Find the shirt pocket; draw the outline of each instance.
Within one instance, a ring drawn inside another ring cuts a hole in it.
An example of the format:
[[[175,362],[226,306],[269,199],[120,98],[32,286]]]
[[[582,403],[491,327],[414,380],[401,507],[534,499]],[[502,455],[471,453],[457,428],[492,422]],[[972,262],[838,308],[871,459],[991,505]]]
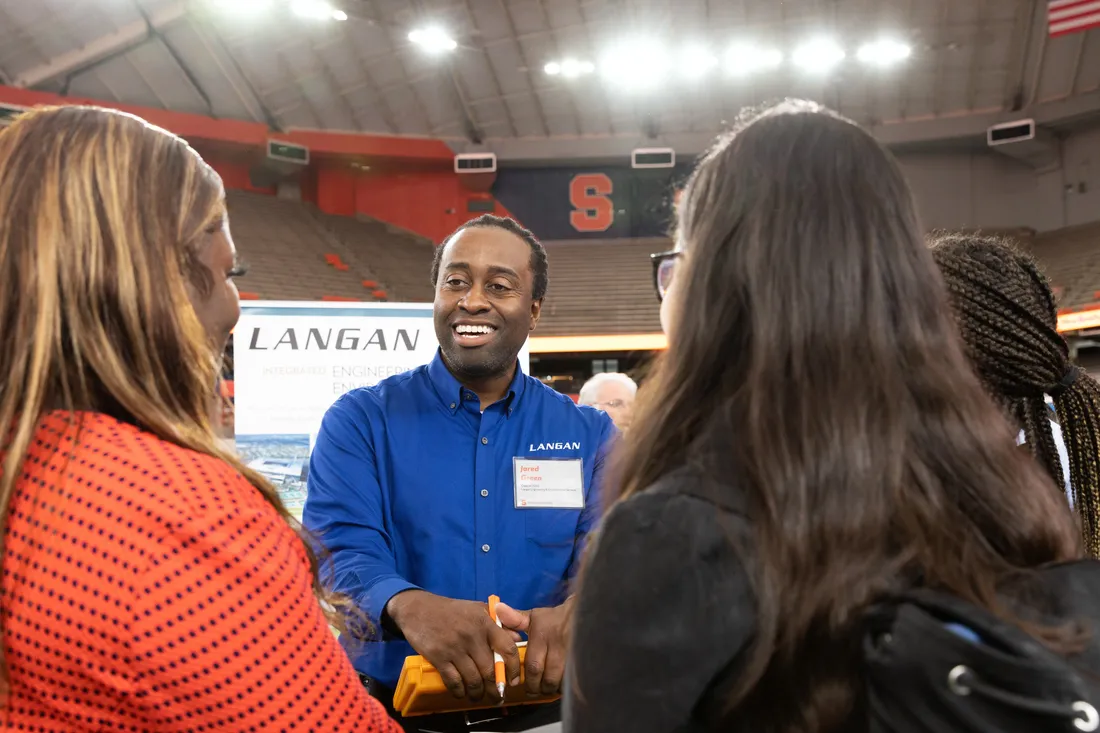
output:
[[[529,598],[532,606],[551,606],[561,602],[568,593],[568,577],[575,546],[581,512],[574,509],[524,509],[523,514],[525,529],[523,579],[524,597]]]
[[[581,512],[577,509],[524,509],[524,515],[526,539],[531,544],[547,552],[564,552],[568,558],[572,554],[577,535]]]

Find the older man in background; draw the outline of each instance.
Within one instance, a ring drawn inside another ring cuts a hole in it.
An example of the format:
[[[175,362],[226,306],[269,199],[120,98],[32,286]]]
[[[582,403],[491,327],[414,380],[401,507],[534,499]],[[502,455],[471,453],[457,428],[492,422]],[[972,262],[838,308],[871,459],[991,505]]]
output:
[[[582,386],[579,396],[579,404],[591,406],[604,411],[611,417],[617,429],[621,431],[629,429],[633,416],[633,404],[637,389],[636,383],[626,374],[618,373],[602,373],[594,376]]]

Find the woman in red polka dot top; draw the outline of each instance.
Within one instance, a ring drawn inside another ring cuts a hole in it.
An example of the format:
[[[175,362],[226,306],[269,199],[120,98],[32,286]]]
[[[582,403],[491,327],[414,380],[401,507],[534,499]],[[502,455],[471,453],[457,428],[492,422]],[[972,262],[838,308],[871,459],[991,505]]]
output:
[[[132,116],[91,108],[71,107],[30,111],[0,134],[0,424],[12,426],[2,440],[0,626],[3,637],[1,729],[47,731],[400,731],[378,702],[368,696],[331,632],[318,599],[336,603],[319,588],[313,555],[270,484],[218,445],[208,415],[220,354],[240,313],[233,275],[241,275],[230,238],[220,179],[183,141]]]

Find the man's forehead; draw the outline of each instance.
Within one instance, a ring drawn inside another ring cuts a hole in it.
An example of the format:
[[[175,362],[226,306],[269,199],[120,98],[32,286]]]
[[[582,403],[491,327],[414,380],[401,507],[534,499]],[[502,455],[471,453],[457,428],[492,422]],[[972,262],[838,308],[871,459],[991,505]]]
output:
[[[493,227],[472,227],[461,231],[448,242],[441,258],[444,268],[453,262],[462,262],[472,265],[477,264],[483,266],[501,266],[520,272],[530,264],[530,247],[523,239],[509,231]]]
[[[619,382],[615,381],[606,381],[599,385],[598,392],[599,396],[630,397],[630,393],[626,386]]]

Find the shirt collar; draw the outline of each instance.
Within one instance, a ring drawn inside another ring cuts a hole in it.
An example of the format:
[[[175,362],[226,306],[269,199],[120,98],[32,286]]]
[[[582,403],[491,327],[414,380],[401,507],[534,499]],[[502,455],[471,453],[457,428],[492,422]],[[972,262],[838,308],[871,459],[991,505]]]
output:
[[[449,370],[443,361],[440,348],[428,366],[428,372],[429,378],[438,396],[452,414],[458,409],[462,402],[465,389]],[[517,361],[514,377],[510,385],[508,393],[504,399],[507,404],[507,413],[509,417],[517,406],[526,388],[526,378]]]

